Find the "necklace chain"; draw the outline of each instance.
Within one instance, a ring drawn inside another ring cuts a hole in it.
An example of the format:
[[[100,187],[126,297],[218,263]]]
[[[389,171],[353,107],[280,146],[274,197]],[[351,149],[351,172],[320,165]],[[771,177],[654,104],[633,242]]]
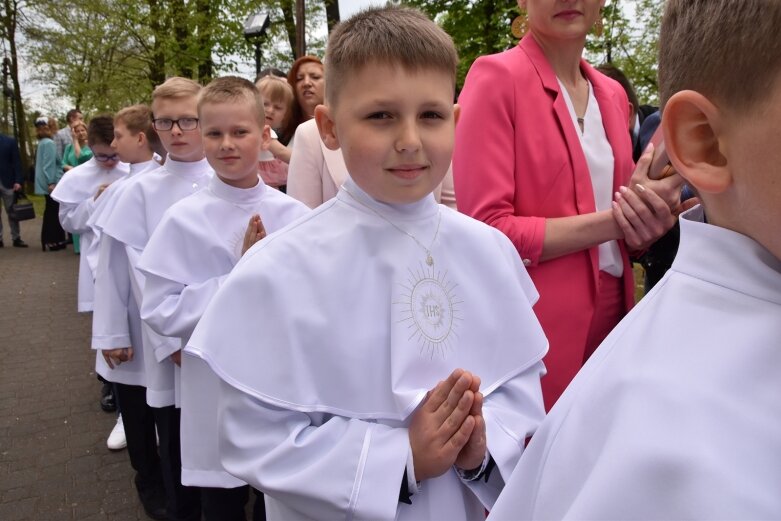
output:
[[[436,229],[430,245],[427,249],[413,234],[397,225],[378,211],[362,201],[352,194],[347,188],[343,186],[344,191],[354,200],[366,208],[391,225],[400,232],[411,238],[419,247],[425,251],[426,255],[426,264],[429,266],[433,266],[434,262],[431,252],[431,248],[436,240],[439,231],[441,220],[441,209],[438,209],[437,213],[438,217]]]

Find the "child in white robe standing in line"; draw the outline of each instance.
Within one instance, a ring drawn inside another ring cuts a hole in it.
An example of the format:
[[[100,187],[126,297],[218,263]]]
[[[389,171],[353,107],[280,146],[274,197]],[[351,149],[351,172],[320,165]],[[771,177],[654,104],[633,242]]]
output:
[[[90,248],[96,237],[88,222],[98,203],[98,198],[107,186],[128,174],[129,169],[127,163],[121,163],[119,158],[110,147],[113,137],[113,118],[109,115],[95,116],[90,122],[87,131],[87,142],[94,156],[86,162],[68,171],[57,185],[51,195],[60,205],[59,216],[62,227],[69,233],[81,235],[82,251]],[[80,257],[78,284],[78,312],[89,312],[93,310],[94,276],[85,255]]]
[[[179,443],[179,412],[175,405],[175,365],[178,361],[179,340],[159,336],[140,322],[140,307],[144,283],[143,275],[135,268],[149,238],[165,212],[172,204],[206,186],[213,173],[204,156],[197,113],[197,95],[201,87],[195,81],[175,76],[154,89],[152,96],[153,126],[168,154],[165,164],[160,169],[129,180],[115,199],[110,213],[103,221],[99,266],[105,264],[106,270],[98,269],[98,281],[105,279],[104,305],[99,316],[96,310],[93,332],[93,347],[102,350],[114,366],[131,358],[141,359],[145,388],[135,384],[120,386],[119,399],[124,414],[128,413],[128,401],[139,416],[152,414],[159,438],[159,454],[166,494],[166,508],[168,519],[175,520],[199,519],[200,503],[197,489],[180,485],[181,462]],[[101,328],[97,328],[98,318]]]
[[[258,175],[257,153],[268,146],[270,139],[261,95],[250,81],[236,76],[212,80],[199,94],[198,112],[206,157],[216,174],[205,189],[174,204],[166,213],[150,239],[137,266],[146,276],[141,315],[143,320],[160,335],[179,338],[186,343],[207,305],[244,252],[266,232],[272,233],[308,212],[308,207],[264,183]],[[220,463],[217,440],[219,379],[201,359],[184,355],[181,360],[181,419],[182,481],[184,485],[201,487],[202,513],[206,521],[227,521],[244,520],[248,493],[246,484],[224,471]]]
[[[533,438],[489,519],[494,520],[537,519],[781,519],[781,156],[781,2],[761,0],[667,0],[660,36],[659,82],[665,145],[673,166],[697,192],[702,204],[681,215],[680,248],[669,272],[604,341],[559,400]],[[638,186],[623,195],[614,211],[628,234],[635,213],[646,211],[643,191]]]
[[[490,508],[544,413],[540,385],[547,342],[531,309],[538,296],[513,246],[501,232],[436,203],[432,194],[450,165],[458,109],[453,103],[457,57],[451,38],[419,11],[398,7],[367,10],[340,24],[331,34],[325,61],[327,70],[326,105],[317,108],[316,116],[324,142],[332,149],[340,147],[351,175],[336,197],[284,229],[265,238],[244,255],[210,303],[189,342],[186,351],[204,359],[222,380],[219,401],[219,438],[223,468],[265,493],[268,519],[478,519]]]

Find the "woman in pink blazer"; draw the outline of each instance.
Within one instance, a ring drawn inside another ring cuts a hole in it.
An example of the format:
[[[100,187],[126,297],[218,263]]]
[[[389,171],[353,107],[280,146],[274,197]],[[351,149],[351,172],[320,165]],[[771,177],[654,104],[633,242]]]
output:
[[[587,33],[596,20],[604,0],[561,2],[549,0],[519,0],[520,7],[527,10],[530,31],[515,48],[499,54],[481,57],[471,67],[459,100],[461,116],[457,126],[453,165],[458,209],[503,231],[515,245],[541,296],[534,308],[551,344],[545,362],[548,372],[542,383],[546,409],[552,406],[593,350],[633,305],[633,276],[621,225],[623,205],[613,209],[613,195],[628,185],[634,169],[629,126],[629,101],[619,84],[591,68],[581,57]],[[652,217],[641,232],[645,241],[631,244],[641,248],[671,221],[669,214]],[[636,193],[618,195],[619,204],[638,200]]]

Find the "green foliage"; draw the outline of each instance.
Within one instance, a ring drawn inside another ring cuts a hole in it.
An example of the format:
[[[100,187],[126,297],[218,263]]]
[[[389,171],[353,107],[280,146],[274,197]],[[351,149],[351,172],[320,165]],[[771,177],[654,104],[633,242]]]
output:
[[[272,23],[263,46],[263,65],[286,69],[293,61],[293,54],[287,38],[288,29],[283,22],[282,4],[293,5],[291,0],[127,0],[40,0],[28,8],[28,17],[24,29],[28,44],[28,56],[34,65],[34,80],[52,87],[52,95],[71,99],[86,113],[115,110],[126,105],[148,101],[154,86],[175,75],[192,78],[205,84],[214,76],[236,72],[243,65],[254,63],[254,42],[247,41],[243,34],[243,24],[248,14],[259,11],[269,12]],[[325,23],[324,3],[318,2],[308,8],[306,23],[309,36]],[[310,41],[310,52],[322,54],[326,38],[320,37]]]
[[[589,35],[586,48],[586,58],[595,65],[610,61],[624,72],[632,82],[642,103],[657,103],[656,70],[656,51],[663,0],[609,0],[603,12],[604,32],[602,36]],[[517,40],[511,33],[511,21],[520,14],[517,3],[510,0],[406,0],[406,4],[419,8],[436,21],[453,38],[459,52],[458,87],[462,86],[465,75],[474,60],[479,56],[503,51],[516,44]],[[636,13],[632,19],[631,13]]]

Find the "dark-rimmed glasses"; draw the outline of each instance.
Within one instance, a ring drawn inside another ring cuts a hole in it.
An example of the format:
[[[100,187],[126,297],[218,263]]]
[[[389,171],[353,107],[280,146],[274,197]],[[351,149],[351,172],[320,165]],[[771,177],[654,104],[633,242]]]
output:
[[[199,119],[197,118],[182,118],[174,120],[166,118],[161,118],[157,119],[153,119],[153,128],[158,131],[170,131],[175,123],[181,131],[189,131],[194,130],[198,127]]]
[[[118,154],[113,154],[109,155],[105,154],[95,154],[94,156],[95,160],[102,163],[118,160],[119,157]]]

